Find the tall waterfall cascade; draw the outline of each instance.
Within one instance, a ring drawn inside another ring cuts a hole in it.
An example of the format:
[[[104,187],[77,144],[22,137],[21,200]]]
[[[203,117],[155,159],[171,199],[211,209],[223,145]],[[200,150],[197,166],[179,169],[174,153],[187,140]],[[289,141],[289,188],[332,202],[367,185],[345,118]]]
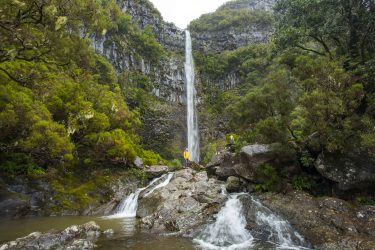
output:
[[[186,85],[187,107],[187,128],[188,148],[190,155],[190,160],[192,161],[199,162],[200,149],[199,148],[199,133],[197,112],[196,105],[197,101],[196,96],[196,90],[194,85],[195,79],[194,62],[192,52],[192,43],[190,33],[187,29],[185,32],[186,36],[185,53],[185,69]]]
[[[116,210],[115,214],[105,217],[110,219],[115,218],[132,218],[136,216],[136,214],[138,206],[138,198],[142,191],[146,191],[145,197],[150,195],[151,194],[156,190],[165,186],[168,185],[173,176],[173,173],[170,173],[154,179],[145,187],[137,189],[136,191],[123,199],[120,203]],[[156,185],[154,184],[158,181],[165,178],[165,180]]]

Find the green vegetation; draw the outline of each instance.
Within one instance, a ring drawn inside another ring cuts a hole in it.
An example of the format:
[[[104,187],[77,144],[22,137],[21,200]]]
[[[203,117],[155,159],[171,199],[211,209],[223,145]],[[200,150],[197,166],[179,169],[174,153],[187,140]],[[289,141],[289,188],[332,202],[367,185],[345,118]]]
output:
[[[280,178],[275,168],[269,164],[265,164],[256,169],[255,178],[256,176],[257,183],[255,186],[255,190],[263,192],[268,191],[273,191],[275,187]]]
[[[252,45],[232,51],[225,51],[218,54],[209,54],[205,56],[196,52],[195,56],[198,70],[203,77],[203,90],[207,107],[203,110],[210,112],[209,116],[215,119],[229,122],[223,132],[227,134],[234,133],[248,143],[279,143],[294,150],[302,166],[310,167],[319,153],[324,151],[335,152],[345,152],[355,148],[370,151],[374,149],[374,126],[375,122],[373,110],[374,94],[374,77],[373,73],[375,49],[371,42],[375,35],[375,31],[370,28],[375,24],[374,6],[362,1],[335,2],[329,1],[306,1],[280,0],[276,5],[277,28],[274,38],[269,44]],[[225,79],[232,71],[239,77],[238,84],[228,89],[221,85],[220,79]]]
[[[130,110],[125,100],[124,90],[112,65],[103,57],[95,53],[90,46],[90,37],[100,37],[107,33],[112,34],[104,46],[115,44],[122,52],[131,51],[137,56],[156,64],[164,53],[164,49],[156,40],[149,28],[141,30],[132,23],[131,17],[123,13],[114,0],[105,1],[93,0],[89,1],[77,0],[66,2],[51,0],[25,0],[23,1],[4,1],[0,3],[0,162],[2,173],[12,175],[40,175],[50,168],[72,170],[76,167],[81,167],[86,169],[102,167],[131,167],[136,155],[143,157],[146,164],[153,164],[163,161],[160,155],[142,148],[140,138],[137,132],[142,124],[138,110]]]
[[[200,18],[193,21],[189,24],[189,29],[193,32],[207,32],[220,31],[224,29],[230,28],[236,31],[240,31],[250,25],[255,25],[259,26],[268,27],[272,26],[273,22],[273,16],[270,12],[266,11],[255,11],[248,9],[221,9],[217,11],[212,13],[202,15]]]

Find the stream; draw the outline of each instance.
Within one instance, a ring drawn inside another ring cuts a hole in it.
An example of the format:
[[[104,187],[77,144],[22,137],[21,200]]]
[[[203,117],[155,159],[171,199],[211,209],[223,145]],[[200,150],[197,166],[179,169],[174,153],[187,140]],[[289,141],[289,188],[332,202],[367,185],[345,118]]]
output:
[[[245,193],[227,194],[223,186],[222,193],[228,198],[218,213],[190,237],[172,236],[162,236],[150,233],[140,227],[136,218],[139,196],[147,196],[168,185],[174,175],[170,173],[153,180],[146,187],[140,188],[124,198],[113,215],[100,217],[86,216],[40,217],[0,221],[0,243],[16,239],[37,231],[46,232],[52,230],[62,230],[72,225],[83,224],[92,220],[98,223],[102,230],[113,229],[115,234],[108,238],[102,235],[96,243],[97,248],[110,250],[119,249],[151,249],[155,250],[174,249],[216,249],[220,250],[249,249],[308,249],[308,244],[304,241],[303,237],[296,232],[287,221],[275,214],[253,197]],[[255,209],[255,216],[257,226],[248,230],[243,207],[240,198],[246,196],[250,198]]]
[[[62,230],[72,225],[83,224],[93,220],[99,224],[102,230],[113,229],[115,232],[114,236],[110,238],[101,237],[97,243],[98,249],[116,250],[114,249],[136,249],[134,250],[149,249],[161,250],[168,249],[195,249],[191,240],[180,237],[161,237],[157,235],[153,235],[146,232],[142,232],[136,225],[137,222],[135,218],[125,218],[109,219],[86,216],[67,216],[63,217],[38,217],[25,219],[7,220],[0,220],[0,245],[5,242],[24,236],[36,231],[46,232],[52,229],[58,230]]]

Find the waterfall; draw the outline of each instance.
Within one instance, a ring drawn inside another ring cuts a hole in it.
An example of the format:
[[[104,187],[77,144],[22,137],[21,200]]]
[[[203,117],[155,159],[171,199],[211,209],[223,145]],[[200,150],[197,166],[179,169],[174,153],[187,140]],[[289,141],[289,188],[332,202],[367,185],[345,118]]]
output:
[[[198,235],[194,240],[200,249],[218,249],[222,250],[243,249],[291,249],[296,250],[305,249],[309,249],[307,244],[301,235],[293,229],[289,222],[283,219],[264,206],[257,200],[250,196],[252,204],[254,208],[255,221],[256,225],[248,230],[246,219],[244,215],[243,206],[239,196],[248,194],[234,194],[228,195],[228,199],[217,215],[214,222],[206,226]],[[222,190],[222,194],[226,194],[225,190]]]
[[[131,218],[136,216],[136,214],[138,206],[138,198],[142,191],[146,190],[152,187],[146,194],[145,196],[147,196],[154,192],[156,190],[167,185],[170,181],[173,176],[173,173],[169,173],[168,175],[166,174],[158,178],[153,179],[146,187],[140,188],[138,189],[133,193],[123,199],[119,205],[116,210],[116,213],[110,216],[105,217],[108,218]],[[166,176],[166,179],[162,182],[155,186],[153,186],[155,183],[161,179],[165,178]]]
[[[192,161],[199,162],[200,149],[199,148],[199,135],[198,122],[196,106],[196,91],[194,85],[195,81],[195,77],[194,64],[192,52],[192,43],[190,33],[187,29],[185,32],[186,36],[185,53],[185,68],[186,84],[187,106],[187,128],[188,148],[190,155],[190,160]]]
[[[165,186],[168,185],[168,184],[173,176],[173,173],[169,173],[167,178],[162,182],[154,187],[143,196],[146,197],[153,193],[155,190]]]
[[[217,215],[215,222],[207,226],[194,241],[200,245],[204,249],[247,249],[251,247],[253,243],[253,237],[247,229],[246,231],[246,220],[243,214],[242,209],[242,204],[238,197],[241,194],[233,194],[235,195],[230,195],[224,206]]]
[[[256,223],[262,230],[262,234],[266,234],[267,240],[276,244],[277,245],[276,249],[309,249],[305,247],[303,247],[308,245],[300,234],[294,230],[288,221],[282,218],[274,213],[268,208],[264,206],[261,202],[251,197],[252,201],[256,208]]]

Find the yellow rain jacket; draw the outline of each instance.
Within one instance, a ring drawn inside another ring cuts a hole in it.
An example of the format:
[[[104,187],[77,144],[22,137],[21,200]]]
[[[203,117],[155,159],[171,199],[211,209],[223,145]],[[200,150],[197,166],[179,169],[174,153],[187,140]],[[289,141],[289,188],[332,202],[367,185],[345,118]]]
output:
[[[188,151],[189,150],[185,150],[183,153],[183,156],[185,160],[190,160],[190,155]]]

